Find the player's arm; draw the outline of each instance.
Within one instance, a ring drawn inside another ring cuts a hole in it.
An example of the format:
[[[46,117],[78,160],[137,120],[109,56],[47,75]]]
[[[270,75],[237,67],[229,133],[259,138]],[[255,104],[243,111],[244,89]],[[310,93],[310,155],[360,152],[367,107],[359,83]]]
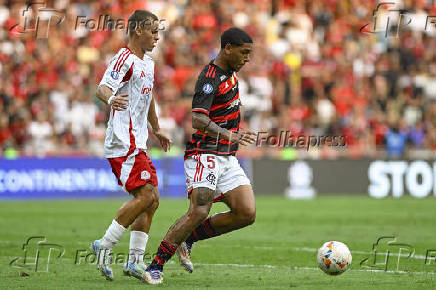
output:
[[[116,96],[113,95],[112,89],[108,87],[109,86],[103,84],[103,85],[98,86],[96,94],[97,98],[101,100],[103,102],[110,105],[113,109],[121,111],[127,109],[128,103],[127,98],[128,94],[123,94]]]
[[[221,138],[233,143],[238,143],[242,145],[247,145],[252,144],[257,140],[255,139],[256,133],[249,131],[243,131],[236,133],[230,131],[226,129],[219,126],[209,118],[206,114],[198,112],[192,112],[192,124],[193,128],[198,130],[206,134],[215,138]]]
[[[251,144],[255,142],[255,133],[249,131],[245,132],[241,131],[237,133],[233,132],[221,127],[211,120],[209,117],[210,108],[215,97],[219,91],[217,80],[205,77],[201,75],[200,76],[196,84],[192,105],[192,127],[212,137],[220,139],[224,139],[230,142],[245,145]]]
[[[128,106],[128,94],[116,94],[119,89],[123,85],[122,82],[126,81],[125,77],[132,68],[133,64],[133,59],[127,53],[127,58],[123,59],[121,62],[118,54],[113,57],[113,58],[107,68],[97,89],[96,94],[97,98],[109,105],[114,109],[120,111],[126,110]]]
[[[171,144],[171,140],[161,131],[156,111],[154,98],[151,99],[149,110],[148,113],[148,121],[152,129],[152,133],[157,137],[164,151],[166,152],[170,150]]]

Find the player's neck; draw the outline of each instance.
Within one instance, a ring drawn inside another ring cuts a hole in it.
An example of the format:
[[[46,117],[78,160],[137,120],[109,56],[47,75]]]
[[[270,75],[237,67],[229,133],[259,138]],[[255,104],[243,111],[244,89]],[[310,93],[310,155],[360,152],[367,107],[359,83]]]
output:
[[[138,58],[142,59],[144,57],[145,51],[138,45],[133,41],[129,40],[127,46]]]
[[[220,52],[214,61],[214,64],[223,70],[230,73],[233,71],[224,59]]]

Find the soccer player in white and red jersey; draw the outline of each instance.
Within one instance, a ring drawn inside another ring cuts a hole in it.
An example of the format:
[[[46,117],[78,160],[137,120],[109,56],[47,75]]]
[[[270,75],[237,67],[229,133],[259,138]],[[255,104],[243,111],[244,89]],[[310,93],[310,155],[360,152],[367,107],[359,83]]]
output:
[[[131,230],[129,259],[123,269],[124,273],[142,280],[146,266],[143,261],[144,253],[153,216],[158,206],[159,201],[156,171],[146,152],[146,144],[148,137],[148,122],[153,133],[158,139],[164,151],[170,150],[171,141],[160,130],[152,92],[154,77],[154,61],[144,53],[153,50],[158,40],[159,21],[157,17],[149,11],[137,10],[129,17],[129,38],[127,46],[121,49],[112,59],[103,77],[97,90],[97,97],[111,106],[110,117],[106,134],[104,149],[105,154],[119,183],[133,198],[127,202],[119,209],[115,218],[102,238],[93,242],[90,247],[97,257],[99,271],[109,280],[113,280],[112,263],[112,248],[121,238],[123,234],[129,226]]]

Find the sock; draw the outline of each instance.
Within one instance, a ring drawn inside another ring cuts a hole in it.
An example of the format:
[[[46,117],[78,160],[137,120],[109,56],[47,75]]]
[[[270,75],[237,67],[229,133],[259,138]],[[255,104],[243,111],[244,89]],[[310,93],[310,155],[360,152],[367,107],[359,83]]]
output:
[[[154,259],[148,268],[151,269],[158,269],[162,271],[164,266],[167,261],[171,259],[171,258],[174,254],[178,246],[174,244],[171,244],[163,240],[160,245]]]
[[[126,229],[124,227],[114,220],[113,219],[112,223],[107,230],[105,234],[101,240],[101,245],[103,248],[107,248],[112,249],[115,244],[120,240]]]
[[[209,217],[200,224],[191,234],[186,240],[187,245],[191,247],[193,243],[197,241],[206,239],[214,237],[220,235],[216,233],[216,232],[211,225],[211,217]]]
[[[142,262],[143,260],[145,250],[148,239],[148,234],[144,232],[140,231],[131,231],[130,235],[129,258],[128,262],[133,263]]]

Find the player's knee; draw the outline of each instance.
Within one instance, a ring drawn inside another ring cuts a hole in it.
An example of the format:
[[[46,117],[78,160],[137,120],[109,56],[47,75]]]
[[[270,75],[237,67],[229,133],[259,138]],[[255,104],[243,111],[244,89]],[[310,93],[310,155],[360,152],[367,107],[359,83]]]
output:
[[[159,198],[154,197],[153,204],[152,202],[151,209],[153,212],[156,211],[159,206]]]
[[[152,208],[154,211],[158,208],[160,203],[159,198],[159,194],[156,186],[153,190],[153,199]]]
[[[151,207],[149,206],[154,206],[155,203],[157,203],[157,207],[159,201],[158,196],[157,196],[153,193],[154,189],[154,187],[149,184],[146,185],[139,188],[134,193],[134,197],[143,205],[144,209]]]
[[[238,216],[239,222],[240,220],[241,225],[246,226],[248,226],[254,223],[256,218],[256,210],[254,209],[246,209],[242,211],[241,211],[239,215]]]
[[[196,206],[190,213],[190,218],[194,220],[194,222],[198,223],[202,221],[208,217],[209,213],[209,207],[205,206]]]

